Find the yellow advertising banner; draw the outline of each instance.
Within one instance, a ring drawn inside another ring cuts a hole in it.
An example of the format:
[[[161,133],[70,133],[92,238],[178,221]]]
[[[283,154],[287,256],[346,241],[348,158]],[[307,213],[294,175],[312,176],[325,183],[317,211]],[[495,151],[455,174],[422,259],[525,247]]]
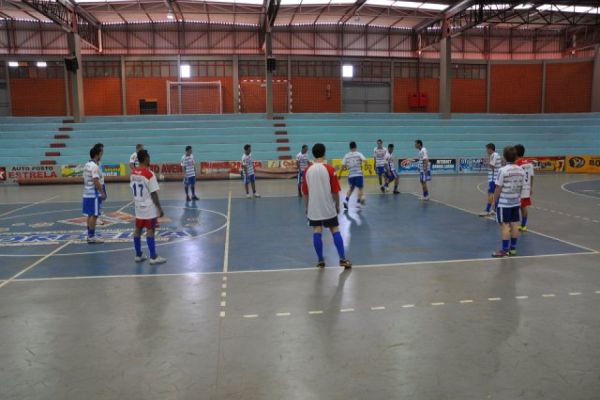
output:
[[[375,176],[376,174],[374,164],[374,159],[367,159],[363,164],[362,170],[364,176]],[[342,159],[334,159],[329,162],[335,169],[339,177],[340,176],[347,177],[348,175],[348,170],[345,170],[340,173],[342,169]]]
[[[565,172],[570,173],[600,173],[600,156],[584,155],[582,156],[567,156],[566,159]]]

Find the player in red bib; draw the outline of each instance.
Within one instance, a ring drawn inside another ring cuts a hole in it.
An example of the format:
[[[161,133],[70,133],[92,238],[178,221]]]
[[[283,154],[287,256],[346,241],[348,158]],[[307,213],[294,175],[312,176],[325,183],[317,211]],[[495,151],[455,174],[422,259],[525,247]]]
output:
[[[525,170],[525,175],[521,197],[521,224],[518,229],[522,232],[526,232],[528,230],[527,226],[528,218],[528,209],[532,204],[531,198],[534,174],[534,168],[533,161],[528,159],[524,158],[525,150],[524,146],[518,143],[515,147],[518,158],[516,164]]]
[[[136,262],[142,262],[146,260],[141,248],[141,238],[142,230],[146,228],[146,240],[150,256],[150,265],[165,263],[166,259],[157,255],[155,241],[155,232],[158,227],[158,219],[164,216],[158,195],[159,187],[156,177],[153,172],[148,169],[150,162],[150,156],[146,150],[140,150],[137,155],[139,166],[133,169],[130,176],[130,184],[134,198],[136,219],[135,223],[134,242],[134,246],[136,254],[135,259]]]

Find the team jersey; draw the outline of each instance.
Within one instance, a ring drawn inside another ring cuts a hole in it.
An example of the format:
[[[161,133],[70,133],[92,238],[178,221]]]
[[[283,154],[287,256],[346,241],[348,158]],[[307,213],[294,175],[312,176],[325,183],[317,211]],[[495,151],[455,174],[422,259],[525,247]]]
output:
[[[190,177],[194,177],[196,176],[196,172],[194,159],[193,155],[189,155],[184,154],[182,157],[181,161],[181,165],[184,169],[185,176],[186,178]]]
[[[530,198],[531,196],[532,179],[534,175],[534,166],[532,161],[527,159],[520,159],[515,163],[519,166],[525,171],[525,175],[523,183],[523,187],[521,195],[521,198]]]
[[[131,172],[130,179],[130,185],[133,194],[135,206],[135,212],[136,218],[144,220],[157,218],[160,215],[158,209],[152,199],[151,194],[159,190],[158,182],[154,173],[147,168],[142,167],[140,168],[136,168]]]
[[[245,168],[246,173],[249,177],[255,174],[254,168],[254,164],[252,156],[252,154],[247,155],[245,153],[242,157],[241,161],[242,165],[242,172],[244,172],[244,166]]]
[[[100,166],[94,161],[91,160],[85,164],[83,172],[84,187],[83,194],[83,198],[96,198],[100,197],[100,193],[97,190],[93,179],[99,179],[102,184],[102,174],[100,170]]]
[[[363,161],[366,161],[366,159],[362,153],[356,151],[352,152],[352,151],[346,154],[342,160],[342,164],[348,168],[349,172],[349,176],[350,178],[359,176],[363,176],[362,167]]]
[[[385,157],[387,153],[386,149],[382,147],[382,148],[375,147],[374,150],[375,167],[384,167],[385,165]]]
[[[385,165],[389,170],[390,171],[395,171],[396,169],[395,160],[393,154],[388,152],[385,157]]]
[[[424,160],[429,160],[427,149],[424,147],[423,146],[419,152],[418,159],[418,168],[420,172],[424,172]]]
[[[139,167],[139,163],[137,155],[137,151],[130,156],[129,163],[134,165],[135,168],[137,168]]]
[[[301,171],[305,171],[305,170],[308,166],[309,163],[308,154],[301,152],[297,154],[296,159],[298,165],[298,169]]]
[[[333,167],[327,164],[319,163],[314,163],[306,169],[302,189],[304,194],[308,196],[307,216],[309,220],[316,221],[328,220],[337,216],[336,204],[331,194],[340,192],[341,189]]]
[[[520,167],[514,164],[508,164],[505,166],[500,168],[498,172],[498,177],[495,182],[496,186],[500,186],[502,187],[500,196],[498,200],[498,207],[502,207],[507,208],[520,206],[521,195],[523,188],[523,184],[525,177],[525,171]]]
[[[497,180],[498,174],[499,169],[502,167],[502,159],[498,153],[494,152],[489,158],[488,169],[488,181],[490,182],[494,182]]]

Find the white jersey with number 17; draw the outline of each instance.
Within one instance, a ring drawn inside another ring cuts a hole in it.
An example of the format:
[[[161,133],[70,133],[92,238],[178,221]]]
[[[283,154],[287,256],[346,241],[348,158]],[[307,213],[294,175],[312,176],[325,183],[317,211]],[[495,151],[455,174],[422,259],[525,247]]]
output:
[[[147,168],[136,168],[131,172],[130,179],[130,185],[134,199],[135,205],[135,212],[136,218],[144,220],[157,218],[159,216],[159,212],[150,194],[159,190],[159,186],[155,174]]]

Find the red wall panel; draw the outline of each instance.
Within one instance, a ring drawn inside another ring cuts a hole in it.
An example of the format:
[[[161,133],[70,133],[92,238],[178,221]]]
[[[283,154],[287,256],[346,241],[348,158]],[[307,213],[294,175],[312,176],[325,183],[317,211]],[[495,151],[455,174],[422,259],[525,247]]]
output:
[[[591,112],[591,102],[593,71],[593,62],[581,62],[579,63],[569,63],[547,64],[546,77],[546,87],[545,112],[554,113],[577,112]]]
[[[169,78],[157,77],[128,77],[126,81],[126,96],[127,114],[132,115],[139,114],[139,99],[156,99],[158,102],[158,114],[166,114],[167,107],[166,100],[166,80],[176,81],[178,79],[173,77]]]
[[[341,112],[341,104],[340,79],[332,77],[296,77],[292,79],[293,107],[293,112],[334,113]]]
[[[439,79],[421,79],[419,91],[427,95],[428,99],[428,105],[423,109],[414,109],[409,107],[409,101],[408,103],[409,94],[417,92],[417,81],[413,78],[395,78],[394,83],[394,112],[416,112],[420,111],[429,112],[439,112]]]
[[[452,104],[451,106],[452,112],[463,113],[486,113],[486,79],[452,79]]]
[[[491,67],[491,103],[490,108],[492,113],[516,113],[520,114],[529,113],[537,113],[541,111],[541,100],[542,68],[542,64],[493,64]]]
[[[122,115],[122,109],[121,98],[120,77],[102,77],[100,78],[84,78],[83,82],[84,90],[85,114],[90,116],[97,115]]]
[[[10,78],[12,115],[17,116],[66,116],[66,106],[65,83],[64,79],[42,79],[20,78]]]

